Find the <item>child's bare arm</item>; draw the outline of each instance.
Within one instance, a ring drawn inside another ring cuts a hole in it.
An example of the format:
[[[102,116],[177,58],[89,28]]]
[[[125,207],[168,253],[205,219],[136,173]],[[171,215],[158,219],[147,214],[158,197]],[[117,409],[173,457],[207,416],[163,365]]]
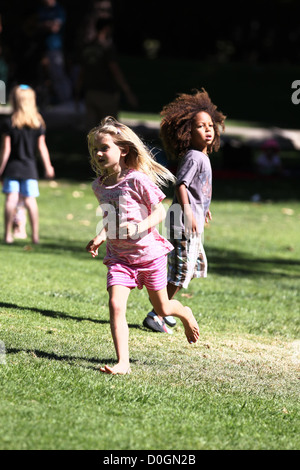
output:
[[[205,221],[207,223],[209,223],[210,220],[212,220],[212,215],[210,210],[209,208],[206,214]]]
[[[86,251],[87,251],[92,254],[93,258],[94,257],[98,255],[98,249],[102,243],[104,243],[106,239],[106,229],[107,228],[103,227],[99,234],[93,239],[90,241],[86,247]]]
[[[200,234],[199,233],[199,231],[196,220],[192,211],[189,200],[187,190],[185,184],[183,184],[183,183],[176,187],[176,195],[179,203],[184,213],[185,226],[185,230],[186,236],[188,236],[192,233]]]
[[[54,169],[51,163],[50,157],[47,145],[46,144],[45,135],[41,135],[38,140],[38,149],[40,153],[43,163],[45,170],[45,174],[46,178],[54,178],[55,174]]]
[[[6,136],[3,136],[1,149],[0,160],[0,178],[5,168],[10,155],[11,149],[11,140],[10,136],[4,135]]]

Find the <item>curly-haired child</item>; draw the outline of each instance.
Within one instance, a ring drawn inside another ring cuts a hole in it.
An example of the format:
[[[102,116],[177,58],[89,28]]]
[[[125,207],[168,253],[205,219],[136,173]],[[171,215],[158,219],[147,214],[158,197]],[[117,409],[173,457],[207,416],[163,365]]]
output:
[[[187,288],[193,278],[207,277],[207,261],[202,241],[205,221],[211,220],[210,206],[212,191],[212,172],[209,154],[213,151],[217,151],[220,146],[220,133],[224,128],[225,117],[212,102],[207,92],[203,89],[190,94],[181,94],[173,101],[164,107],[161,113],[162,118],[160,130],[161,139],[165,150],[169,158],[178,164],[173,202],[166,219],[168,223],[168,239],[175,248],[168,256],[168,282],[167,289],[170,300],[174,297],[180,289]],[[176,322],[172,317],[160,318],[153,309],[144,320],[144,326],[156,331],[166,332],[170,331],[165,327],[165,322],[171,326],[175,326]]]

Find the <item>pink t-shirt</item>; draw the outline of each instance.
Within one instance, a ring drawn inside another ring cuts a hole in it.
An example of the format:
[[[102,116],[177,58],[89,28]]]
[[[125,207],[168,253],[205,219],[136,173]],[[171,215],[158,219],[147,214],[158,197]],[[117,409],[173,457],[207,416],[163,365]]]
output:
[[[101,183],[101,177],[96,179],[92,184],[92,188],[108,221],[107,242],[107,252],[103,262],[106,264],[112,262],[122,262],[129,265],[134,264],[143,264],[164,255],[173,250],[173,246],[170,242],[160,235],[157,229],[153,228],[130,239],[118,225],[127,222],[139,223],[151,214],[153,206],[161,202],[165,197],[164,193],[154,184],[146,174],[135,170],[129,170],[125,177],[117,184],[110,186],[106,186]]]

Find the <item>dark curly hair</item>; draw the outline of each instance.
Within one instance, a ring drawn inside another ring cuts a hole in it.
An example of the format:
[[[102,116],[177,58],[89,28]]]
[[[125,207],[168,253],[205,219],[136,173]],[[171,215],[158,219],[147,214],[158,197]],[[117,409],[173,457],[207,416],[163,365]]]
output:
[[[220,144],[220,126],[223,132],[225,128],[224,123],[226,117],[222,112],[218,111],[216,107],[212,102],[207,92],[202,87],[201,91],[195,90],[190,94],[182,93],[173,101],[164,107],[161,113],[162,119],[160,129],[160,136],[165,150],[169,158],[173,160],[182,157],[191,146],[191,136],[193,120],[199,112],[206,112],[210,115],[213,122],[215,134],[214,140],[208,148],[208,153],[219,150]]]

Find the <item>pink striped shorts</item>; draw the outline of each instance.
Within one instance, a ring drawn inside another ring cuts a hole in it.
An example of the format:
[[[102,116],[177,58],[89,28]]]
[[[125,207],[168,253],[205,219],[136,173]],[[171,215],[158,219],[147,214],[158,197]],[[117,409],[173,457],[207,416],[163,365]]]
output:
[[[108,288],[114,285],[121,285],[132,289],[136,287],[141,290],[144,286],[150,290],[157,291],[166,287],[167,283],[167,256],[163,254],[163,256],[145,263],[130,266],[125,264],[117,263],[112,264],[106,263],[108,269],[107,278],[107,288]]]

